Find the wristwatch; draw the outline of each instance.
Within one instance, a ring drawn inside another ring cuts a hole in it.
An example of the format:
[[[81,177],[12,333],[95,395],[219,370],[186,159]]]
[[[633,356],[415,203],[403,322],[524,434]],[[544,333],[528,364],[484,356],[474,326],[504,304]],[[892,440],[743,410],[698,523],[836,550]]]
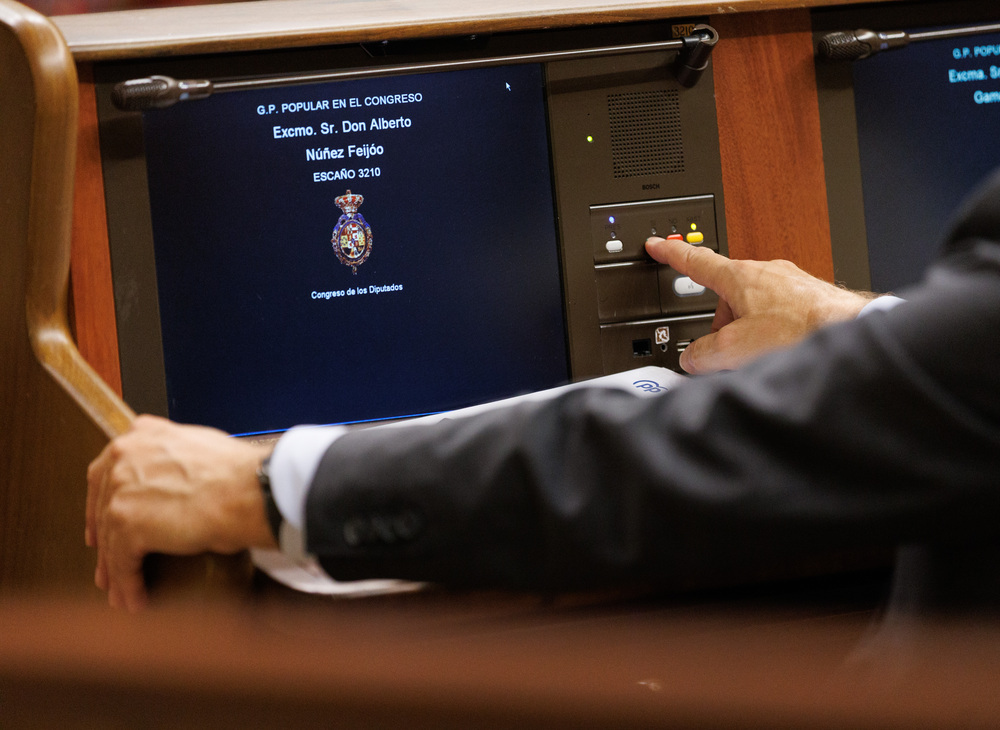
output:
[[[274,539],[280,544],[280,536],[281,528],[284,518],[275,501],[272,490],[269,470],[270,454],[262,460],[258,468],[256,474],[261,490],[264,502],[267,520]]]

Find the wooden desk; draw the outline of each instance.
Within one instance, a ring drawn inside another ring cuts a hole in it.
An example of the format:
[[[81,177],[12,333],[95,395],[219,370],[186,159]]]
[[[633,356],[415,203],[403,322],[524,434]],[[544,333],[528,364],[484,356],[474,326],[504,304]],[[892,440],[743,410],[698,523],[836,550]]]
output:
[[[180,605],[133,619],[100,607],[91,584],[94,557],[82,544],[84,470],[109,436],[127,425],[130,409],[115,396],[118,369],[92,76],[93,64],[113,60],[654,20],[707,14],[724,39],[714,56],[730,254],[738,257],[788,257],[819,276],[833,276],[808,9],[836,2],[629,2],[506,0],[502,3],[292,0],[63,17],[55,21],[69,48],[45,24],[3,4],[1,18],[21,34],[0,35],[0,91],[3,95],[3,249],[0,459],[0,710],[4,727],[115,725],[153,727],[375,726],[662,727],[943,727],[993,724],[997,716],[998,637],[993,627],[945,626],[909,635],[906,653],[891,651],[874,671],[843,663],[869,626],[872,604],[848,610],[826,606],[773,612],[732,601],[724,615],[702,604],[558,605],[508,596],[466,609],[460,597],[326,604],[320,614],[293,601]],[[74,600],[41,601],[22,598],[30,593],[72,593]]]
[[[485,5],[456,0],[287,0],[64,16],[52,26],[32,19],[46,43],[27,42],[26,59],[45,51],[47,61],[11,80],[12,100],[28,95],[39,104],[15,118],[4,112],[5,165],[11,210],[25,211],[23,219],[5,215],[3,261],[6,284],[3,291],[2,425],[0,429],[0,470],[3,540],[0,552],[0,594],[57,587],[77,593],[89,593],[94,557],[82,545],[84,471],[107,438],[126,426],[132,413],[120,397],[119,367],[92,73],[94,63],[201,53],[221,53],[479,33],[497,33],[706,16],[723,37],[713,60],[730,254],[736,257],[789,258],[821,278],[833,275],[809,10],[839,4],[832,0],[735,0],[723,5],[702,0],[645,0],[622,2],[551,0],[511,0]],[[38,81],[62,66],[58,82]]]
[[[0,694],[4,728],[58,727],[229,728],[315,727],[510,728],[913,728],[991,727],[1000,711],[1000,637],[994,627],[947,624],[917,627],[904,633],[906,643],[875,654],[867,661],[850,660],[869,625],[865,616],[843,615],[808,619],[785,613],[669,613],[637,608],[626,614],[580,609],[527,606],[509,614],[430,610],[355,603],[333,605],[321,611],[184,607],[132,618],[76,602],[8,601],[0,604]]]

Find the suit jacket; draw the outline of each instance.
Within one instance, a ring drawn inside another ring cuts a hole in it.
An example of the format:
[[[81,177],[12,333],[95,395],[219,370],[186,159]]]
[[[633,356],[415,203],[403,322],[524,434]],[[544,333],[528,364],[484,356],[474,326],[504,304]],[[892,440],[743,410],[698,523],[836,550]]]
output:
[[[580,588],[635,581],[670,581],[708,571],[735,574],[803,554],[847,548],[922,544],[968,547],[997,540],[1000,496],[1000,174],[962,213],[940,260],[898,308],[820,330],[797,347],[764,358],[738,371],[694,378],[656,399],[640,399],[618,391],[581,390],[542,404],[522,405],[461,422],[353,432],[336,441],[323,458],[306,502],[306,544],[334,578],[395,577],[468,585],[544,588]]]

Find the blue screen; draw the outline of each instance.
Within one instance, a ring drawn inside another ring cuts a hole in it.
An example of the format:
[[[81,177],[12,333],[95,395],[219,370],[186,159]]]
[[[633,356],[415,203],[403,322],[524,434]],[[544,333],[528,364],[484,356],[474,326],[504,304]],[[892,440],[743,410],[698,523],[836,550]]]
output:
[[[856,62],[853,67],[862,178],[872,286],[875,291],[894,291],[917,281],[938,252],[943,237],[960,201],[1000,163],[1000,35],[982,35],[943,40],[921,41]]]
[[[536,64],[224,93],[143,114],[169,416],[177,421],[203,423],[241,434],[283,430],[299,423],[347,423],[437,412],[565,383],[568,371],[542,72]]]

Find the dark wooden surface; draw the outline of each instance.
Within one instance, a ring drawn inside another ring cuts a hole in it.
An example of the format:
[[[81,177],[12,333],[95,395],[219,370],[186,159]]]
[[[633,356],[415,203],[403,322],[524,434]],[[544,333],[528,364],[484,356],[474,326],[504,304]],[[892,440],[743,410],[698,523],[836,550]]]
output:
[[[132,617],[67,602],[0,602],[0,694],[5,729],[42,727],[249,728],[297,727],[520,728],[914,728],[993,727],[1000,712],[1000,636],[995,628],[964,624],[911,626],[864,660],[854,652],[869,628],[866,615],[812,617],[790,613],[668,613],[637,609],[627,613],[526,605],[508,614],[338,602],[319,612],[289,608],[248,610],[225,605],[187,606]]]

